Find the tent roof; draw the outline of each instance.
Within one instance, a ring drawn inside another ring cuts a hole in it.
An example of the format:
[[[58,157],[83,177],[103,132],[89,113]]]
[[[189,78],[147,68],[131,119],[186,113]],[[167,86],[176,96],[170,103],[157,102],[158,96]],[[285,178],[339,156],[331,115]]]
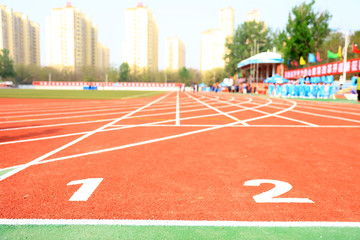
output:
[[[239,63],[238,64],[238,68],[242,68],[243,67],[251,64],[262,63],[282,63],[283,61],[283,60],[280,54],[275,52],[263,52],[244,60]]]

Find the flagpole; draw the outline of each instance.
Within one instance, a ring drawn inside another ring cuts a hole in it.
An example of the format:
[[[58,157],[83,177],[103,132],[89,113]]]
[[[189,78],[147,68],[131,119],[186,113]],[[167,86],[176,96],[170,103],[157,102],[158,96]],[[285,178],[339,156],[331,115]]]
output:
[[[346,70],[347,56],[347,50],[349,43],[349,37],[348,33],[345,33],[345,40],[344,55],[344,60],[343,64],[344,68],[343,73],[343,78],[345,82],[346,80],[346,74],[347,68]]]

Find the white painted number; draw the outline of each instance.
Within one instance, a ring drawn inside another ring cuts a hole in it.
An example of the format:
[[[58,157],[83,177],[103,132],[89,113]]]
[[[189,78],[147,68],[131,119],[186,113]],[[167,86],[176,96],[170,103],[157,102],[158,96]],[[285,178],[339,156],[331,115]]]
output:
[[[87,201],[88,199],[98,186],[101,182],[104,179],[102,178],[90,178],[88,179],[73,181],[67,184],[68,185],[75,185],[82,184],[82,185],[73,195],[69,200],[70,201]]]
[[[292,186],[288,183],[281,181],[275,180],[259,179],[257,180],[250,180],[245,182],[244,185],[247,186],[259,186],[264,183],[274,184],[275,186],[274,188],[266,192],[260,194],[253,197],[255,201],[255,202],[260,203],[314,203],[313,201],[307,198],[275,198],[285,193],[289,192],[292,188]]]

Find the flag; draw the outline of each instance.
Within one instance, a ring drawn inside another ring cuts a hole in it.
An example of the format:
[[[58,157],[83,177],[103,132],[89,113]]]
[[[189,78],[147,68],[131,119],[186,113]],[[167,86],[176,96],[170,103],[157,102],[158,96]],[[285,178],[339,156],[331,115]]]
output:
[[[308,61],[311,63],[315,63],[316,62],[316,58],[314,54],[310,53],[309,52]]]
[[[300,65],[305,65],[306,63],[303,57],[301,55],[300,61]]]
[[[360,50],[358,50],[356,44],[353,44],[352,47],[352,52],[358,54],[360,53]]]
[[[328,58],[333,59],[334,59],[338,58],[338,54],[332,52],[328,50]]]
[[[294,64],[297,68],[298,67],[298,63],[295,59]]]
[[[342,55],[342,51],[341,46],[339,46],[338,51],[338,57],[340,57],[341,59]]]
[[[291,66],[290,61],[289,59],[287,62],[287,66],[290,67]]]
[[[323,59],[320,58],[320,54],[321,53],[317,52],[316,60],[319,62],[321,62]]]

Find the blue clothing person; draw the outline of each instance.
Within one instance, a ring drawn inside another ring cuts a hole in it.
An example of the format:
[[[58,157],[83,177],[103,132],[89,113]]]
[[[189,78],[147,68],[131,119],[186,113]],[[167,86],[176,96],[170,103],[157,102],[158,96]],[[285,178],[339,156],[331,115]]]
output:
[[[270,84],[268,88],[269,92],[268,93],[269,96],[273,96],[274,94],[275,85],[274,84]]]
[[[324,98],[325,96],[325,86],[324,85],[320,85],[319,88],[319,95],[318,93],[319,98]]]
[[[282,90],[282,86],[281,85],[277,85],[276,90],[276,96],[281,96]]]
[[[314,83],[311,87],[311,93],[312,97],[317,98],[318,92],[318,86],[315,84]]]

